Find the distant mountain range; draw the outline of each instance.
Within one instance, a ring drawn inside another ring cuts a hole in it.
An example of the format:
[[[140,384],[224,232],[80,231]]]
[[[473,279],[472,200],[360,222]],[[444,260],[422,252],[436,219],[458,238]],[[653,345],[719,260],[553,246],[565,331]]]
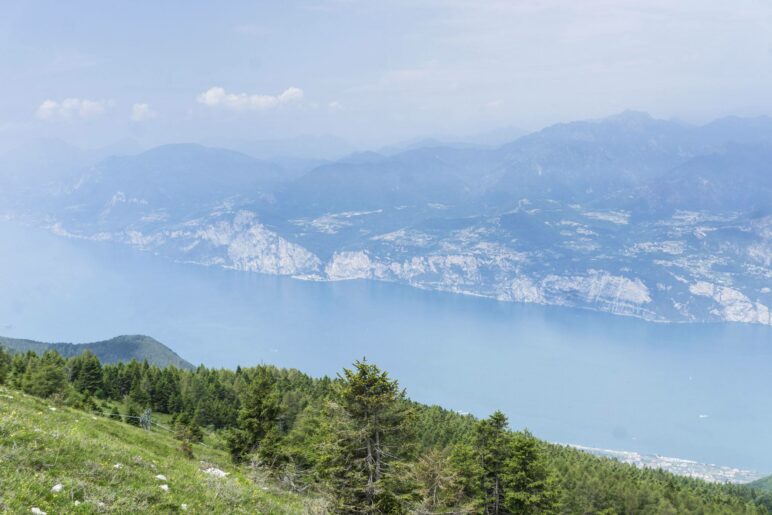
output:
[[[0,186],[5,215],[47,227],[63,236],[124,243],[181,261],[317,280],[373,279],[512,301],[581,307],[664,322],[725,321],[772,324],[772,118],[725,118],[699,127],[653,118],[644,113],[628,112],[604,119],[558,124],[497,147],[425,142],[405,148],[355,154],[319,164],[305,173],[229,150],[190,145],[167,145],[136,154],[91,159],[83,165],[59,147],[60,159],[36,159],[31,149],[0,157]]]
[[[103,341],[79,344],[67,343],[46,343],[37,341],[4,337],[0,336],[0,345],[8,349],[12,352],[24,352],[31,351],[40,354],[53,349],[66,358],[78,355],[89,350],[103,363],[129,362],[134,359],[140,362],[146,360],[151,364],[161,367],[172,366],[185,369],[195,369],[193,365],[183,359],[168,347],[151,337],[142,335],[122,335]]]

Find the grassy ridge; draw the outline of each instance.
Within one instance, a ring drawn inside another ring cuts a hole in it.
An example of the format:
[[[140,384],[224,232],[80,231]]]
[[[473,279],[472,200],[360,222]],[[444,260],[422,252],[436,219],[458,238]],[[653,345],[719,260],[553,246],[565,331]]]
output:
[[[0,512],[29,513],[34,506],[47,513],[155,512],[170,513],[185,511],[189,513],[289,513],[314,512],[317,499],[282,492],[271,485],[248,477],[248,469],[233,467],[224,451],[194,444],[195,460],[185,459],[179,449],[179,442],[169,434],[159,430],[147,431],[99,416],[60,406],[0,386]],[[209,467],[215,467],[228,472],[228,477],[218,478],[202,471]],[[58,494],[51,491],[58,483],[64,487]],[[158,474],[166,476],[166,481],[155,479]],[[168,484],[168,492],[161,488]]]

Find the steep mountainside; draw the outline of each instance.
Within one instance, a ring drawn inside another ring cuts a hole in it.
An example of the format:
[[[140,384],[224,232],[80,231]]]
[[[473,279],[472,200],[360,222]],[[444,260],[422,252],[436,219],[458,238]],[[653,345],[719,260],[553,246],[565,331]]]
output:
[[[667,213],[676,209],[713,212],[729,211],[755,213],[765,215],[772,213],[772,174],[769,167],[772,162],[772,147],[732,145],[722,151],[693,158],[675,169],[666,177],[651,184],[644,199],[652,210]]]

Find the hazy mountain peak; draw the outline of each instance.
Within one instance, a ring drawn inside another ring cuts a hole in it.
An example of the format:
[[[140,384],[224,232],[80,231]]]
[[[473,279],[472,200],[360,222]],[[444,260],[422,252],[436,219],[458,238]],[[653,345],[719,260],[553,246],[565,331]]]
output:
[[[647,123],[655,120],[648,112],[635,110],[625,110],[619,113],[597,120],[597,122],[631,124],[638,124]]]
[[[374,151],[364,151],[362,152],[356,152],[339,160],[338,162],[345,163],[357,164],[372,163],[377,162],[385,158],[384,155]]]

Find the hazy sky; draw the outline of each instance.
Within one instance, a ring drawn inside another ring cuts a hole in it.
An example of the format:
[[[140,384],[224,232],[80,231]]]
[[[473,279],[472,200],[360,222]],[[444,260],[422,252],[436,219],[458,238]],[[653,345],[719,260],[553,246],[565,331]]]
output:
[[[772,114],[772,2],[768,0],[412,0],[398,1],[316,0],[247,2],[151,1],[112,2],[4,0],[0,6],[0,138],[5,144],[40,136],[58,137],[82,145],[97,146],[130,136],[146,145],[176,141],[204,141],[227,138],[261,139],[313,134],[331,134],[365,146],[425,136],[464,137],[507,125],[531,129],[557,121],[603,116],[627,109],[645,110],[659,117],[701,121],[729,114]]]

